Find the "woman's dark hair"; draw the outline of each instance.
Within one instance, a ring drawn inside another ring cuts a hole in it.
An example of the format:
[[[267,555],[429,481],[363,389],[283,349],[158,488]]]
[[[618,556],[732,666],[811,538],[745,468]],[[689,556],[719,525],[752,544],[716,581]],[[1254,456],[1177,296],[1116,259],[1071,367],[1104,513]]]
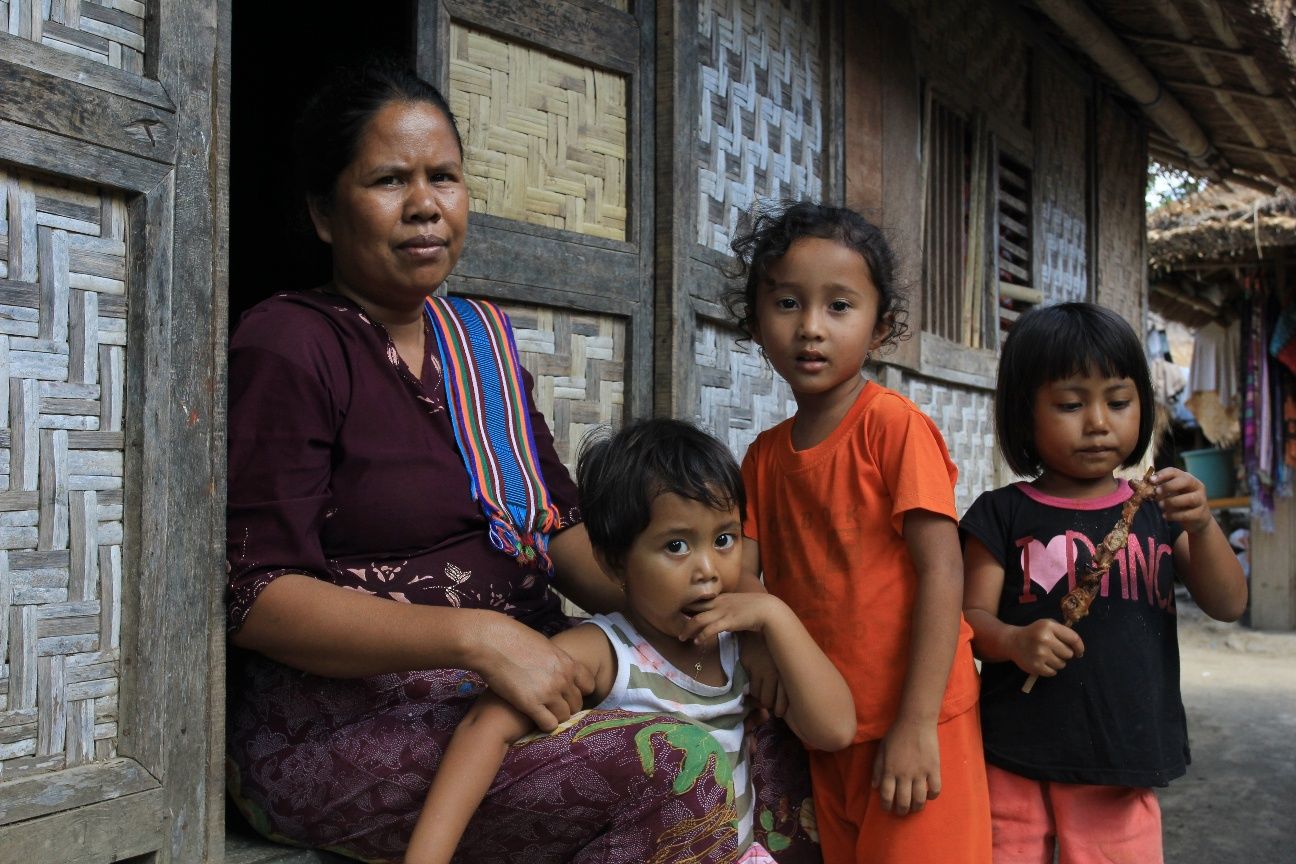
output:
[[[807,237],[833,240],[857,252],[864,259],[879,296],[876,322],[889,326],[881,347],[893,346],[908,335],[906,301],[897,279],[895,257],[880,229],[853,210],[808,202],[787,201],[774,205],[756,208],[745,218],[739,234],[730,245],[737,259],[737,268],[731,275],[743,283],[726,295],[726,306],[748,338],[752,336],[758,290],[768,277],[768,267],[783,257],[794,241]]]
[[[1020,476],[1035,477],[1043,470],[1034,442],[1034,408],[1037,391],[1044,384],[1093,371],[1106,377],[1129,378],[1134,382],[1140,402],[1139,436],[1135,447],[1122,466],[1133,466],[1143,458],[1151,439],[1154,417],[1152,384],[1144,349],[1131,325],[1111,310],[1089,303],[1065,303],[1030,310],[1015,322],[1002,348],[996,389],[995,420],[999,447],[1009,466]]]
[[[745,516],[745,494],[739,467],[729,450],[719,441],[689,423],[672,419],[658,418],[634,423],[611,435],[606,429],[593,431],[583,439],[578,459],[577,478],[584,522],[592,544],[614,566],[620,567],[636,538],[648,527],[653,499],[668,492],[719,509],[737,506],[740,516]]]
[[[384,106],[392,102],[425,102],[439,110],[449,121],[462,157],[463,146],[453,113],[441,93],[406,66],[391,58],[380,57],[337,68],[303,106],[295,125],[293,143],[297,183],[301,198],[327,205],[331,203],[337,178],[354,158],[367,124]]]

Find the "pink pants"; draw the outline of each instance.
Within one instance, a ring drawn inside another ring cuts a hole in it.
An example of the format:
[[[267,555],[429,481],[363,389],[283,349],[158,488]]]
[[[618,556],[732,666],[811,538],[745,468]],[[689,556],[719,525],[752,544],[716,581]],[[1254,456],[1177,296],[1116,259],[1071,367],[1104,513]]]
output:
[[[1162,864],[1163,854],[1160,808],[1152,789],[1050,782],[1029,779],[992,765],[987,765],[992,822],[994,864],[1052,864],[1056,846],[1059,864]]]
[[[777,864],[777,862],[763,846],[758,842],[753,842],[746,852],[739,858],[736,864]]]

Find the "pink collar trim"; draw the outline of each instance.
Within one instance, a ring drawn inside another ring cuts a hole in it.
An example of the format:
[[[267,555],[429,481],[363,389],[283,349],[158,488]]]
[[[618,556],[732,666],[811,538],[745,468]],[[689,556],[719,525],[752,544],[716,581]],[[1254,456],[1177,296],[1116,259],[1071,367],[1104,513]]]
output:
[[[1123,503],[1131,497],[1133,493],[1126,479],[1119,479],[1117,488],[1113,492],[1101,497],[1089,499],[1077,499],[1052,496],[1039,491],[1025,481],[1018,482],[1013,485],[1029,498],[1043,505],[1074,510],[1097,510],[1106,509]]]

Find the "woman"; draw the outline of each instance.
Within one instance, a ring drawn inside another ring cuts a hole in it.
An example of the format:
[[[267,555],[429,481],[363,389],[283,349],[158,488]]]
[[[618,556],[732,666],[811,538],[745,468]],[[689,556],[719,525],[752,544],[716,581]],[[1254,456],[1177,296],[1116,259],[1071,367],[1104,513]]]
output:
[[[237,650],[231,664],[228,765],[230,794],[252,824],[268,836],[371,860],[399,860],[444,746],[474,696],[487,685],[548,731],[568,720],[592,686],[588,674],[545,637],[567,626],[551,584],[588,611],[618,608],[621,594],[594,564],[572,486],[522,373],[524,399],[552,514],[528,556],[501,554],[496,518],[483,513],[483,490],[469,478],[452,423],[463,415],[443,380],[436,326],[423,304],[455,267],[469,222],[461,143],[450,111],[437,91],[400,68],[370,66],[341,75],[308,105],[298,126],[298,156],[313,228],[332,251],[333,281],[319,290],[274,296],[247,313],[231,340],[228,543],[230,640]],[[737,839],[718,820],[726,790],[703,782],[677,793],[672,783],[682,758],[660,735],[650,738],[658,771],[647,775],[635,745],[635,733],[661,720],[649,717],[639,726],[576,737],[586,720],[513,750],[460,847],[469,861],[726,861]],[[763,798],[782,833],[795,835],[801,796]],[[771,767],[768,751],[755,764]]]

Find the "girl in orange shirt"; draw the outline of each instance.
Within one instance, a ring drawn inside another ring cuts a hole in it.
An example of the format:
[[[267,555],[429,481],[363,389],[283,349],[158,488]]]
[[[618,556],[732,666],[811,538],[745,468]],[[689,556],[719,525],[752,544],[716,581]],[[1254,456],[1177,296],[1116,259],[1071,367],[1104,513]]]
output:
[[[861,375],[873,352],[898,341],[905,332],[903,300],[895,283],[893,256],[879,229],[851,210],[801,203],[757,214],[749,232],[733,242],[746,280],[729,302],[738,322],[790,387],[798,405],[795,416],[758,436],[742,464],[750,502],[744,529],[744,575],[788,603],[845,677],[855,698],[857,726],[853,745],[840,753],[810,753],[816,812],[825,861],[901,864],[955,860],[972,864],[990,861],[990,820],[969,629],[961,614],[962,569],[953,486],[957,474],[938,429],[911,401]]]

